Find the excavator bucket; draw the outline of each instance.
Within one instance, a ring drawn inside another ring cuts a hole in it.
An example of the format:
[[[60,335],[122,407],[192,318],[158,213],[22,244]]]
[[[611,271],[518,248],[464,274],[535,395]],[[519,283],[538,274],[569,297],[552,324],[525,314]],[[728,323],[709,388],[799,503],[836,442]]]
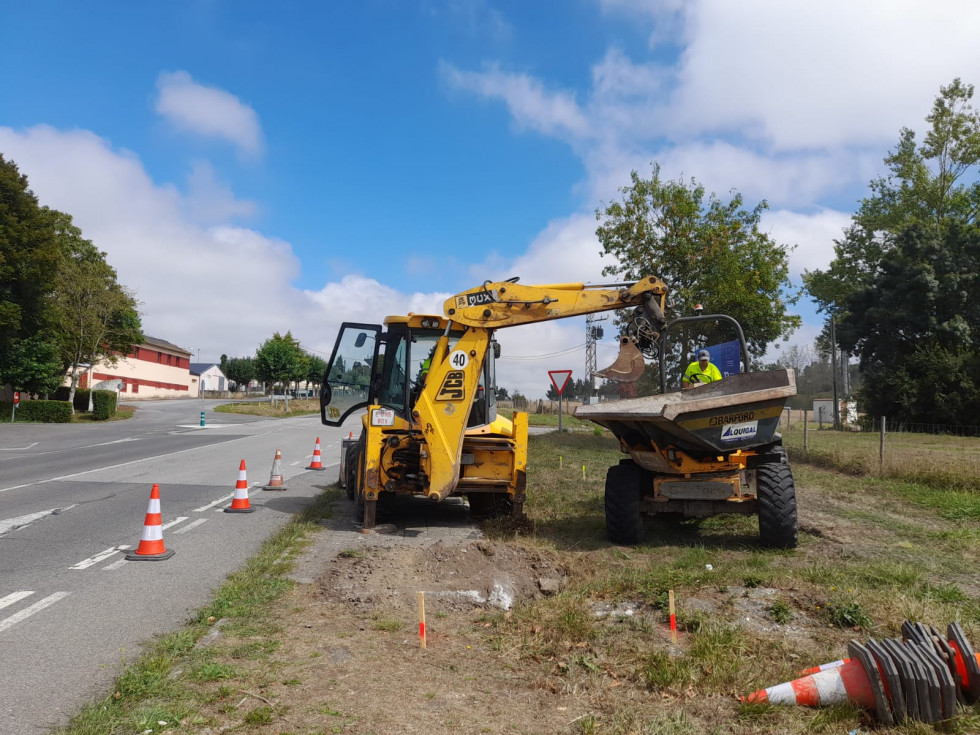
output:
[[[635,382],[643,375],[645,368],[643,356],[637,345],[637,338],[630,336],[621,336],[620,341],[620,350],[617,358],[612,365],[602,370],[594,371],[594,375],[610,380],[621,382]]]

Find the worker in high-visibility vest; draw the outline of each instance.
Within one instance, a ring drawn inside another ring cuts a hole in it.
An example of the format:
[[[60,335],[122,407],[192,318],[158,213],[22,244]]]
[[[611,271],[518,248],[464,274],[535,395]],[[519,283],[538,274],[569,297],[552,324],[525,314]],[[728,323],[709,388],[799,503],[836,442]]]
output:
[[[721,380],[723,376],[720,371],[714,364],[710,362],[710,354],[707,349],[703,349],[698,352],[698,360],[690,364],[687,368],[682,380],[684,389],[692,388],[696,386]]]

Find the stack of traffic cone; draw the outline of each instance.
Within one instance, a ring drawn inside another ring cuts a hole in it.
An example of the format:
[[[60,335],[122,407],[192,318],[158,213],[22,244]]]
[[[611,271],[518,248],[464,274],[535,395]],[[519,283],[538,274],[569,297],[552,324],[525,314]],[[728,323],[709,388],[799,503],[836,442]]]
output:
[[[234,496],[231,505],[223,510],[226,512],[239,513],[247,513],[254,512],[255,509],[251,507],[248,496],[248,485],[246,477],[246,464],[244,459],[240,462],[239,477],[236,483]]]
[[[954,716],[958,702],[972,703],[980,699],[980,654],[976,653],[957,622],[950,623],[945,636],[933,626],[906,621],[902,626],[903,639],[869,640],[865,645],[853,640],[848,645],[849,658],[806,670],[800,678],[761,690],[744,697],[743,701],[806,706],[825,706],[848,701],[872,711],[877,721],[887,725],[908,720],[932,723],[948,720]]]
[[[271,472],[269,483],[261,489],[268,491],[284,491],[288,489],[284,484],[284,479],[281,466],[281,451],[277,449],[275,455],[273,466]]]
[[[126,560],[166,560],[176,552],[165,548],[162,536],[162,522],[160,506],[159,485],[154,483],[151,490],[150,498],[140,542],[136,550],[126,555]]]
[[[320,438],[317,437],[314,450],[312,462],[306,469],[320,471],[325,470],[321,462],[320,442]]]

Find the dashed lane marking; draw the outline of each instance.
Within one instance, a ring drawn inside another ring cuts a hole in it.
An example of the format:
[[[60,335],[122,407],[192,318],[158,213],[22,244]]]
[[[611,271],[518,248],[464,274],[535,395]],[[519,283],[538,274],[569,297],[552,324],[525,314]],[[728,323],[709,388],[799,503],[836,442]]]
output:
[[[0,609],[7,607],[33,594],[33,591],[19,591],[10,594],[0,599]]]
[[[234,493],[230,493],[204,506],[198,508],[194,508],[192,512],[202,512],[212,508],[219,504],[223,503],[225,501],[234,497]]]
[[[61,591],[42,599],[30,606],[0,621],[0,633],[3,632],[34,614],[68,596],[71,592]],[[32,591],[27,594],[33,594]]]
[[[82,570],[99,563],[119,552],[127,550],[132,546],[124,545],[111,547],[89,558],[77,563],[68,568],[74,570]]]
[[[201,518],[190,523],[174,532],[176,534],[181,534],[185,533],[198,526],[206,522],[208,520],[205,518]]]

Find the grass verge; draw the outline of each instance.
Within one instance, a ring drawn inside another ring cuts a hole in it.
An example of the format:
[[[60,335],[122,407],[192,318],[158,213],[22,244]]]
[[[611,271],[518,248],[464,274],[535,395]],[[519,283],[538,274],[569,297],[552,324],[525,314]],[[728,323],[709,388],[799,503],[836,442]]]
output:
[[[126,667],[109,696],[85,706],[66,727],[55,730],[55,735],[109,735],[151,732],[180,731],[202,724],[199,707],[211,696],[203,685],[218,681],[234,679],[239,673],[234,666],[214,660],[214,651],[195,645],[217,625],[228,631],[246,632],[259,638],[232,651],[232,659],[246,660],[263,656],[276,648],[274,637],[279,633],[276,622],[270,615],[270,606],[293,586],[285,576],[292,567],[293,561],[308,543],[317,519],[328,516],[329,496],[323,493],[315,502],[266,542],[241,570],[232,574],[217,592],[213,601],[194,616],[185,627],[150,643],[137,660]]]
[[[605,471],[622,457],[613,438],[574,431],[532,437],[529,449],[528,524],[486,523],[483,531],[493,539],[546,555],[567,572],[567,584],[555,595],[520,601],[509,612],[488,610],[466,623],[475,648],[486,648],[481,667],[498,666],[517,687],[500,695],[521,698],[530,690],[544,690],[586,712],[580,717],[569,716],[567,732],[612,735],[667,733],[838,733],[870,726],[868,715],[847,704],[816,710],[739,703],[739,696],[797,677],[800,668],[841,658],[848,640],[896,636],[904,618],[940,625],[959,619],[973,643],[980,642],[980,602],[975,570],[980,561],[980,513],[974,494],[874,476],[854,476],[794,460],[800,507],[801,545],[794,551],[770,551],[758,546],[756,518],[722,516],[701,520],[656,520],[648,524],[645,542],[630,548],[610,546],[604,535],[603,494]],[[291,585],[284,577],[321,510],[313,509],[278,534],[183,630],[161,639],[121,676],[111,696],[88,707],[62,735],[117,735],[152,731],[269,733],[372,732],[370,722],[332,702],[304,668],[310,661],[283,660],[276,652],[299,630],[284,629],[278,610],[292,603],[282,595]],[[388,635],[393,642],[377,656],[407,659],[405,623],[390,611],[380,611],[365,622],[375,643]],[[303,702],[319,703],[322,727],[298,730],[287,724],[287,691],[303,680]],[[980,720],[974,710],[966,710],[945,726],[949,733],[976,733]],[[676,595],[679,641],[672,646],[667,628],[668,595]],[[224,644],[201,649],[194,644],[221,622]],[[466,698],[466,684],[448,672],[443,680],[451,698]],[[510,722],[487,720],[491,732],[535,732]],[[931,728],[910,724],[876,733],[927,733]],[[363,552],[351,547],[337,556],[361,561]],[[433,735],[463,731],[448,724]],[[321,501],[340,496],[334,488]]]

